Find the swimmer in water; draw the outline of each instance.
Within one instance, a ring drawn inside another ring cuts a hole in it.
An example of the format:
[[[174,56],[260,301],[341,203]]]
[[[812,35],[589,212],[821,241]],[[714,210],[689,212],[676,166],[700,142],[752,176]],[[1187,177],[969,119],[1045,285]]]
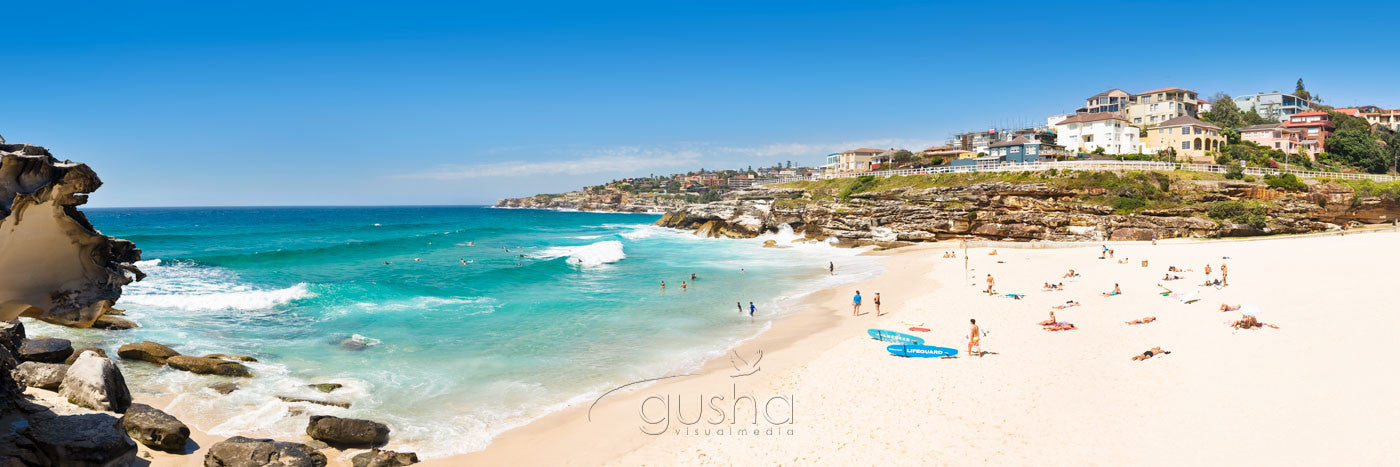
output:
[[[421,262],[421,258],[416,258],[418,257],[414,258],[414,261],[417,262]]]
[[[470,246],[474,246],[474,241],[469,241],[467,246],[472,247]]]
[[[695,281],[697,277],[695,273],[692,273],[690,276],[691,281]]]
[[[464,259],[459,259],[462,265],[467,265],[467,261]]]
[[[687,283],[684,281],[682,281],[682,285],[681,286],[683,290],[686,290],[687,288]]]

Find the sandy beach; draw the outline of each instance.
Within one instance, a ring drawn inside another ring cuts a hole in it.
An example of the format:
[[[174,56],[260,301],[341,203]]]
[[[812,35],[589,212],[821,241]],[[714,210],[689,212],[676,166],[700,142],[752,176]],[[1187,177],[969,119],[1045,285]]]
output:
[[[429,465],[758,463],[1127,464],[1234,463],[1252,465],[1295,465],[1346,462],[1381,464],[1400,455],[1392,440],[1400,435],[1400,402],[1393,398],[1400,384],[1385,358],[1400,319],[1388,311],[1400,232],[1379,232],[1242,240],[1181,240],[1111,244],[1116,260],[1099,259],[1101,245],[1033,250],[1029,244],[970,249],[967,274],[961,252],[956,260],[941,256],[955,244],[931,244],[880,252],[887,272],[875,279],[813,294],[800,311],[734,351],[749,362],[762,350],[757,370],[720,358],[693,374],[619,390],[593,403],[576,405],[501,435],[485,451],[430,461]],[[961,349],[956,359],[896,358],[864,333],[867,328],[898,330],[925,337],[929,344]],[[1259,321],[1277,326],[1243,331],[1227,325],[1242,313],[1219,311],[1221,303],[1257,305]],[[1035,323],[1048,319],[1052,306],[1069,300],[1083,305],[1057,311],[1058,320],[1075,324],[1076,331],[1048,332]],[[1224,261],[1230,267],[1229,287],[1200,287],[1207,263],[1217,270]],[[980,358],[965,354],[971,317],[986,331]],[[1021,300],[983,294],[987,273],[994,275],[999,293],[1026,294]],[[1161,295],[1159,284],[1183,293],[1199,290],[1192,305]],[[849,297],[857,289],[865,294],[864,315],[852,318]],[[1157,345],[1171,353],[1140,362],[1130,358]],[[737,396],[749,396],[766,411],[755,426],[749,398],[732,407]],[[876,290],[882,294],[884,315],[876,318],[870,299]],[[1181,280],[1161,280],[1170,265],[1183,269]],[[1042,292],[1042,283],[1062,281],[1066,291]],[[921,322],[930,332],[909,332],[903,322]],[[1157,320],[1143,325],[1124,324],[1149,315]],[[1070,267],[1081,273],[1073,280],[1061,278]],[[1123,295],[1104,298],[1117,282]]]

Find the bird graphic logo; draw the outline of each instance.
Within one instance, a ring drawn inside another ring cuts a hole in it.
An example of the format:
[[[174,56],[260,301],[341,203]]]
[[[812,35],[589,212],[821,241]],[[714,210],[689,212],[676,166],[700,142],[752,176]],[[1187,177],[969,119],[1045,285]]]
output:
[[[740,377],[750,375],[757,372],[760,368],[758,365],[763,356],[762,350],[757,350],[750,360],[745,359],[735,351],[731,351],[730,362],[737,372],[730,377]]]

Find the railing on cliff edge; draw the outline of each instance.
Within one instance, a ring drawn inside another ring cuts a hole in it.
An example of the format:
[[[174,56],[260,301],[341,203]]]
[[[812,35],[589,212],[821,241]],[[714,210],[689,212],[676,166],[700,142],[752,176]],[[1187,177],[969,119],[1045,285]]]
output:
[[[1180,170],[1217,173],[1225,173],[1228,166],[1216,164],[1202,164],[1142,161],[1063,161],[1024,163],[1005,163],[930,167],[836,174],[807,177],[794,177],[753,181],[753,185],[766,185],[782,183],[868,176],[886,177],[912,175],[985,172],[1026,172],[1055,170]],[[1387,181],[1400,180],[1398,176],[1355,173],[1324,172],[1287,169],[1270,169],[1246,167],[1243,172],[1248,175],[1291,174],[1303,178],[1322,178],[1356,180]]]

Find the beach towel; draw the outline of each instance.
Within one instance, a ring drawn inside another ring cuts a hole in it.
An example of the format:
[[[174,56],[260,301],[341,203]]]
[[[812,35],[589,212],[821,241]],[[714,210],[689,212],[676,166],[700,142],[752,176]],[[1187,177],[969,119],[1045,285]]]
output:
[[[1004,294],[1003,297],[1008,298],[1012,298],[1018,300],[1022,299],[1026,296],[1025,294],[1021,294],[1007,293],[1009,294]]]

